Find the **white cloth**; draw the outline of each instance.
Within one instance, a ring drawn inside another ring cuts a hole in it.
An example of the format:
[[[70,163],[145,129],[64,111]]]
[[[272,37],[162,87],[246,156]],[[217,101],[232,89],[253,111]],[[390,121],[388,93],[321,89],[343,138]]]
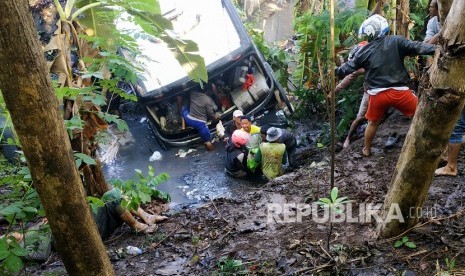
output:
[[[427,24],[426,36],[425,37],[424,42],[428,41],[429,40],[435,35],[440,32],[441,28],[441,26],[437,16],[433,16],[435,17],[430,18]]]
[[[378,88],[367,90],[367,93],[370,95],[376,95],[381,92],[387,90],[392,89],[401,91],[410,90],[410,88],[408,87],[402,86],[404,87],[392,87],[382,88]]]

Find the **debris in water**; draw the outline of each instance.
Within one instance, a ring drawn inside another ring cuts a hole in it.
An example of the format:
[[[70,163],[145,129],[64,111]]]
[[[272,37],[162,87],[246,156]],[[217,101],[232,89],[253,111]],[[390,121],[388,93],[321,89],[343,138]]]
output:
[[[149,159],[149,161],[157,161],[162,159],[162,156],[160,152],[159,151],[155,151]]]
[[[120,142],[119,144],[118,140],[113,140],[110,145],[109,145],[101,156],[100,159],[104,164],[110,164],[116,159],[120,146]]]
[[[180,157],[182,158],[186,157],[187,154],[191,153],[196,151],[196,149],[189,149],[188,151],[182,150],[184,149],[179,149],[178,153],[175,155]]]

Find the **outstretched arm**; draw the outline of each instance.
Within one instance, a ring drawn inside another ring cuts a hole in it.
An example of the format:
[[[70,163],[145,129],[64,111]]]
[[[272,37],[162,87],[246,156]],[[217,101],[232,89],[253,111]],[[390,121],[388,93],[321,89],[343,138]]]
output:
[[[341,79],[350,74],[355,72],[360,68],[362,68],[355,64],[353,60],[352,60],[348,62],[335,69],[335,74]]]
[[[363,68],[360,69],[348,75],[340,82],[338,84],[335,88],[335,92],[336,94],[347,87],[350,83],[358,77],[358,75],[365,73]]]

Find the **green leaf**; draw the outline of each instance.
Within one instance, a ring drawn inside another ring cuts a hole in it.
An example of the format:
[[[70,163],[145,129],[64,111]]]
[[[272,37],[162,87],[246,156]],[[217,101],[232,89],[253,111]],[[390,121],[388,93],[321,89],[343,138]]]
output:
[[[15,255],[20,257],[24,257],[28,255],[29,254],[27,250],[19,246],[12,248],[11,253]]]
[[[29,169],[27,166],[22,166],[20,170],[19,172],[18,170],[18,174],[25,175],[30,174],[30,170]]]
[[[406,243],[409,239],[407,238],[409,237],[405,236],[402,238],[402,242]]]
[[[408,247],[414,249],[412,248],[416,248],[416,245],[412,242],[408,241],[410,242],[406,242],[405,245]]]
[[[2,249],[1,251],[0,249],[0,260],[4,260],[5,259],[9,256],[10,252],[10,251],[6,249]]]
[[[23,208],[23,211],[29,213],[35,214],[39,211],[35,208],[30,206],[26,206],[28,207]]]
[[[337,201],[336,200],[338,196],[338,189],[337,187],[333,187],[333,189],[331,191],[331,199],[333,203]]]
[[[150,181],[149,184],[156,188],[157,186],[163,182],[168,181],[170,177],[169,174],[168,174],[164,172],[159,174]]]
[[[77,168],[79,168],[80,167],[82,163],[82,159],[76,159],[75,162]]]
[[[18,203],[14,203],[6,207],[1,210],[0,209],[0,214],[5,217],[8,216],[22,212],[18,205]]]
[[[341,198],[337,198],[335,202],[335,203],[340,204],[346,203],[350,201],[346,201],[347,199],[347,197],[339,197]]]
[[[94,204],[98,207],[103,207],[105,204],[103,200],[95,197],[89,196],[88,195],[87,199],[90,203]]]
[[[74,156],[78,158],[78,159],[82,159],[83,162],[90,165],[95,165],[96,163],[94,159],[87,155],[82,153],[74,153]]]
[[[90,72],[86,74],[84,74],[83,73],[82,78],[89,78],[94,77],[100,79],[104,79],[103,74],[101,71],[96,71],[98,72]]]
[[[148,194],[144,193],[140,193],[139,195],[142,203],[146,203],[151,201],[151,196]]]
[[[106,100],[103,96],[98,94],[94,94],[92,98],[91,96],[91,100],[95,105],[99,106],[102,106],[106,104]]]
[[[7,241],[7,237],[6,236],[2,236],[4,237],[0,238],[0,251],[8,250],[9,246],[9,245]]]
[[[403,245],[404,243],[400,240],[398,240],[394,245],[395,248],[397,248]]]
[[[194,41],[190,40],[180,40],[170,33],[166,33],[160,37],[165,42],[166,42],[176,58],[182,67],[187,73],[190,78],[196,82],[201,83],[203,82],[206,83],[208,82],[208,72],[207,72],[204,59],[198,54],[198,45]]]
[[[9,254],[7,258],[5,260],[5,265],[8,271],[13,272],[19,272],[23,266],[23,262],[22,262],[21,258],[13,254]]]
[[[326,198],[321,198],[320,198],[318,203],[317,201],[317,204],[326,205],[331,205],[332,203],[330,199]]]

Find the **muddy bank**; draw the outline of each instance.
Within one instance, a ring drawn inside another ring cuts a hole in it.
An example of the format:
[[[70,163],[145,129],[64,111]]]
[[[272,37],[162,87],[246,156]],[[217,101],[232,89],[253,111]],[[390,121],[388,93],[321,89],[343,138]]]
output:
[[[262,185],[251,184],[248,190],[233,199],[217,199],[207,202],[199,208],[182,210],[170,216],[169,220],[159,225],[159,231],[153,235],[140,235],[131,233],[128,227],[121,228],[106,244],[117,275],[210,275],[214,273],[227,272],[246,275],[434,275],[440,270],[447,271],[446,259],[455,259],[455,270],[464,269],[464,216],[458,211],[463,210],[463,172],[456,178],[438,177],[433,181],[425,207],[435,211],[434,216],[441,219],[432,220],[426,215],[421,221],[421,226],[413,231],[395,239],[387,240],[378,240],[374,238],[376,226],[374,220],[352,223],[344,222],[334,223],[330,237],[330,224],[316,221],[311,215],[302,216],[301,221],[295,218],[297,207],[290,209],[291,222],[285,223],[278,222],[283,216],[269,218],[269,205],[279,206],[285,203],[296,204],[311,203],[319,198],[328,196],[330,174],[325,150],[301,153],[309,162],[297,172],[293,172]],[[336,185],[340,190],[340,195],[355,201],[357,205],[382,203],[389,185],[410,121],[394,113],[380,128],[374,141],[373,156],[366,158],[361,156],[362,140],[355,141],[350,147],[337,154],[336,167]],[[46,265],[26,269],[35,275],[43,275],[51,271],[63,271],[60,260],[55,255]],[[392,150],[384,150],[384,144],[387,137],[395,129],[402,137]],[[140,256],[128,256],[121,250],[128,245],[138,246],[145,251]],[[395,242],[405,236],[417,247],[413,249],[406,246],[394,247]],[[461,157],[459,171],[463,171],[465,162]],[[355,208],[355,216],[360,212]],[[326,248],[328,237],[330,246]]]

